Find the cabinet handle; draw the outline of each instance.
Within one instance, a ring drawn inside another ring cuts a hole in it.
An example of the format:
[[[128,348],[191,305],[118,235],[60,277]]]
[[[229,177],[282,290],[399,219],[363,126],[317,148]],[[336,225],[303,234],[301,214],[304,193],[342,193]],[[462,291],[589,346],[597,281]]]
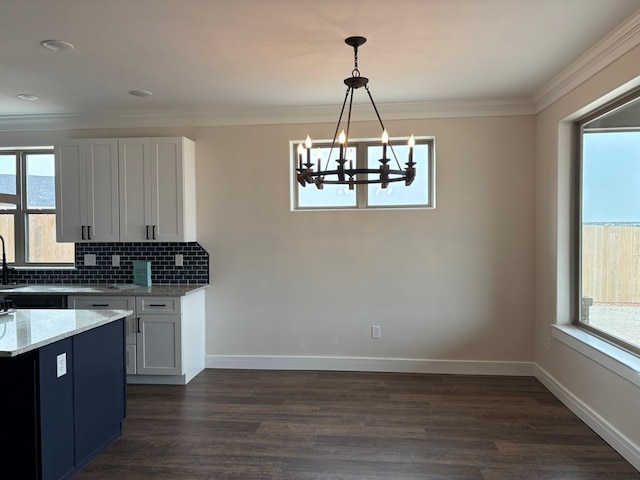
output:
[[[145,238],[148,239],[149,239],[149,225],[146,225],[146,233]]]
[[[88,227],[87,225],[88,239],[89,240],[93,239],[91,237],[91,225],[89,225]]]
[[[108,304],[95,304],[95,303],[91,305],[94,307],[107,307],[110,305]]]
[[[166,307],[166,304],[149,304],[150,307]]]
[[[155,241],[156,237],[156,225],[153,225],[152,229],[153,235],[152,237]]]
[[[85,225],[82,225],[81,228],[81,236],[82,240],[83,240],[87,239],[85,237]]]
[[[140,324],[140,317],[137,317],[137,333],[141,333]]]

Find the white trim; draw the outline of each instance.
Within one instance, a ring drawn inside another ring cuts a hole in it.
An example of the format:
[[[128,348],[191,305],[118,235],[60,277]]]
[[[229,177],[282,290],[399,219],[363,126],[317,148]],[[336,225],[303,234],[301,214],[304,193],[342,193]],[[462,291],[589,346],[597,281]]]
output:
[[[640,44],[640,10],[638,10],[615,29],[610,32],[606,36],[549,82],[541,88],[533,96],[533,102],[536,113],[538,113],[581,84]]]
[[[559,382],[540,366],[536,364],[534,367],[534,376],[547,388],[566,406],[609,444],[613,448],[638,470],[640,470],[640,449],[638,445],[633,442],[564,387]]]
[[[635,355],[620,348],[613,344],[601,339],[578,327],[566,325],[552,325],[552,337],[587,357],[640,388],[640,358]]]
[[[374,372],[425,373],[451,374],[529,376],[533,375],[533,363],[529,362],[442,360],[389,358],[349,357],[282,356],[250,356],[228,355],[207,355],[205,361],[205,368],[234,369],[295,370],[353,371]]]
[[[127,375],[127,384],[151,384],[174,385],[185,385],[189,382],[190,378],[188,379],[186,375],[132,375]]]
[[[135,128],[209,126],[289,124],[335,122],[339,111],[339,106],[305,106],[301,107],[289,107],[267,108],[259,110],[251,109],[221,110],[200,112],[190,111],[118,114],[65,114],[0,116],[0,132],[55,130],[98,128]],[[504,99],[467,101],[441,101],[382,104],[378,106],[385,119],[391,120],[462,117],[505,116],[533,115],[535,111],[531,99],[515,98]],[[370,105],[354,105],[353,110],[359,121],[372,121],[377,119]]]

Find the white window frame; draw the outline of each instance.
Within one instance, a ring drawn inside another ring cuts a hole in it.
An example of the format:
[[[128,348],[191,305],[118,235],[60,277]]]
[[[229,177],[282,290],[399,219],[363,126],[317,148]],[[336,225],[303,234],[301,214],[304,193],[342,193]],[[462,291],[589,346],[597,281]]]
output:
[[[583,172],[583,136],[585,132],[585,125],[629,103],[640,99],[640,88],[624,95],[602,107],[588,113],[574,122],[573,127],[572,195],[571,264],[572,281],[571,286],[572,295],[571,310],[571,321],[572,325],[583,331],[603,340],[606,344],[612,345],[632,354],[636,358],[640,357],[640,346],[626,341],[589,324],[583,320],[589,307],[583,298],[582,277],[582,229],[583,225],[582,212]],[[640,125],[629,129],[627,130],[640,131]]]
[[[369,206],[368,201],[368,184],[355,185],[356,206],[321,206],[303,207],[299,206],[299,188],[317,188],[314,184],[301,187],[296,179],[297,157],[297,148],[300,143],[304,144],[305,140],[290,140],[290,162],[291,168],[290,172],[291,184],[291,211],[343,210],[412,209],[434,209],[436,201],[435,178],[435,137],[431,136],[414,137],[416,145],[428,145],[427,172],[427,199],[426,203],[411,205],[381,205]],[[356,168],[367,168],[367,147],[380,145],[380,138],[375,139],[357,139],[349,141],[349,147],[356,147]],[[312,149],[320,147],[325,148],[331,147],[332,140],[319,140],[314,142]],[[394,147],[407,143],[408,137],[390,138],[390,142]],[[398,181],[396,188],[403,188],[404,184]],[[398,157],[401,167],[406,159]],[[395,164],[395,160],[391,154],[391,163]],[[333,149],[338,149],[337,143]]]
[[[51,214],[56,215],[57,211],[55,207],[51,208],[29,209],[27,203],[27,185],[26,160],[28,155],[39,154],[49,154],[54,156],[54,146],[45,147],[20,147],[0,148],[0,154],[6,154],[15,155],[16,165],[16,195],[0,193],[0,203],[14,204],[16,208],[12,210],[3,210],[2,214],[9,213],[14,214],[14,229],[15,241],[14,262],[7,262],[12,266],[20,268],[24,267],[29,268],[70,267],[75,266],[75,261],[65,263],[55,262],[27,262],[28,248],[28,219],[30,214]]]

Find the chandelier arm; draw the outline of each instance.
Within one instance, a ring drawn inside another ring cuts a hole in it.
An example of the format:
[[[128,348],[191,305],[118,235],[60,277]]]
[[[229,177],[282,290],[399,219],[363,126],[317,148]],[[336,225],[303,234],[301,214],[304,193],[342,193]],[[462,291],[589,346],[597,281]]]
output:
[[[329,166],[329,164],[331,157],[332,152],[335,146],[335,143],[338,136],[338,132],[340,127],[344,111],[350,91],[353,89],[348,86],[346,92],[345,96],[340,113],[339,117],[334,134],[329,154],[325,163],[325,171]]]
[[[351,89],[351,93],[349,102],[349,106],[347,124],[346,136],[345,147],[345,157],[346,155],[346,150],[348,146],[349,142],[349,138],[350,126],[352,109],[353,95],[354,89]]]
[[[366,90],[378,119],[383,131],[385,130],[385,127],[382,120],[369,88],[368,85],[365,85],[365,90]],[[397,165],[398,168],[401,169],[401,167],[396,155],[394,148],[390,141],[389,140],[389,145],[395,161]]]

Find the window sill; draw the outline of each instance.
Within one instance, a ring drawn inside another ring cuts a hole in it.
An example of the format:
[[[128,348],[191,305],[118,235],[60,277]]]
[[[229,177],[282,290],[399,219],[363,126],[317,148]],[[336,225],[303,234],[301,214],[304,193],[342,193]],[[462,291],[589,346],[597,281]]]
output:
[[[599,338],[584,330],[574,326],[560,325],[552,325],[552,337],[589,358],[604,367],[635,385],[640,387],[640,357],[639,357],[608,342]]]

